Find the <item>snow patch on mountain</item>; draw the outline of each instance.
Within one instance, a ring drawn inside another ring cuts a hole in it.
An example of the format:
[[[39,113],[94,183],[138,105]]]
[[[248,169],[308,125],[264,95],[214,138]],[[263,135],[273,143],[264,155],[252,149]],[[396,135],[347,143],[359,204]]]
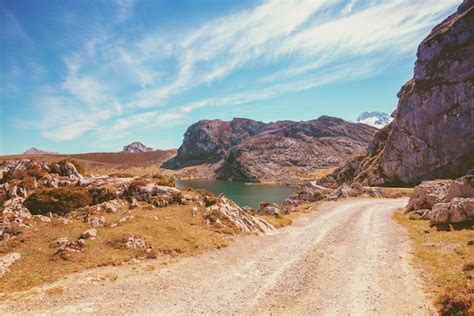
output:
[[[391,122],[394,119],[387,113],[375,111],[371,112],[365,112],[361,113],[357,119],[357,122],[360,123],[366,124],[377,128],[382,128]]]

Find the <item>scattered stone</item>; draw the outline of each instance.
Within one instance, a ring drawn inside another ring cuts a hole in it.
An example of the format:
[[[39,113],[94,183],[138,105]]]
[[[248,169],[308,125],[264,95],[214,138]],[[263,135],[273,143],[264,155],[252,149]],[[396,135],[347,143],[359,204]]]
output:
[[[12,252],[14,253],[10,253],[1,257],[0,258],[0,277],[1,277],[5,274],[10,271],[8,268],[10,266],[16,261],[20,259],[21,258],[21,254],[17,252]]]
[[[53,241],[53,245],[57,247],[62,247],[66,246],[69,242],[68,238],[66,237],[61,237]]]
[[[33,215],[32,217],[39,220],[39,221],[43,222],[47,222],[47,223],[51,222],[51,218],[50,217],[38,214],[39,215]]]
[[[102,217],[96,217],[88,218],[88,224],[95,228],[98,227],[104,227],[106,223],[106,220],[104,216],[100,216]]]
[[[270,215],[277,217],[279,217],[281,216],[281,212],[279,207],[276,203],[266,202],[261,202],[258,211],[257,209],[257,214]]]
[[[97,230],[93,228],[85,231],[81,234],[80,239],[95,239],[95,238],[97,235]]]
[[[132,197],[129,207],[129,209],[133,209],[139,207],[139,204],[137,200],[135,199],[137,198]]]
[[[116,213],[119,209],[124,203],[123,201],[116,199],[114,200],[108,201],[103,203],[102,206],[106,212],[111,213]]]
[[[146,244],[144,239],[140,237],[136,236],[129,236],[126,243],[126,247],[135,249],[138,248],[146,248]]]
[[[433,248],[431,247],[435,247],[435,244],[430,242],[426,243],[421,244],[426,247]]]

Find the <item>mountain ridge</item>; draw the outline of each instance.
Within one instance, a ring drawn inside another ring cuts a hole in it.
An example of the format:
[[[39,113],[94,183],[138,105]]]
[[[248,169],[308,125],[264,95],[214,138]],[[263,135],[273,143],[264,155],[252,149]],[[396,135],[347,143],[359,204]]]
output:
[[[328,168],[341,165],[350,156],[364,149],[376,131],[376,128],[364,124],[352,123],[334,117],[322,116],[314,120],[296,122],[287,120],[266,123],[244,118],[235,118],[231,121],[213,120],[202,120],[191,125],[184,134],[183,143],[179,148],[176,156],[164,163],[162,167],[169,169],[179,169],[190,166],[205,164],[216,164],[215,177],[219,179],[248,181],[253,182],[281,180],[285,181],[293,172],[309,173],[318,168]]]

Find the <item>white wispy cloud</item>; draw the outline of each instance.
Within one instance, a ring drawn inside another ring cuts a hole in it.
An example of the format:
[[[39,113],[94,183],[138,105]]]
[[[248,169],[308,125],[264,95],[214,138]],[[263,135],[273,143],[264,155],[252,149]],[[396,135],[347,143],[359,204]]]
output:
[[[64,63],[67,70],[63,79],[54,87],[56,92],[46,96],[40,103],[50,119],[40,120],[44,137],[56,140],[70,140],[92,131],[104,139],[111,139],[145,126],[153,126],[183,119],[192,112],[206,107],[239,105],[313,88],[336,81],[366,77],[381,71],[390,62],[414,53],[418,44],[431,28],[454,9],[459,0],[396,0],[390,1],[288,0],[284,1],[266,1],[254,8],[215,18],[199,26],[171,34],[158,28],[124,38],[113,31],[113,25],[93,25],[83,41],[82,50],[65,56]],[[133,2],[116,0],[116,14],[118,21],[125,22],[133,13]],[[213,84],[232,80],[235,72],[251,72],[240,86],[229,84],[217,93],[211,89]],[[188,103],[174,103],[174,97],[179,97],[192,89],[201,89]],[[74,117],[68,118],[63,109]]]

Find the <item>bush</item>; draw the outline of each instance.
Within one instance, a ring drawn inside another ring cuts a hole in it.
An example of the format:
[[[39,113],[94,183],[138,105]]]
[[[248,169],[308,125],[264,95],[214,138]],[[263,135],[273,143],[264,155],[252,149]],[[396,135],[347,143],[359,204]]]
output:
[[[28,190],[35,190],[36,188],[35,183],[35,179],[31,177],[26,177],[20,181],[18,185],[19,186],[24,188]]]
[[[158,185],[173,187],[175,187],[175,183],[174,179],[171,178],[160,174],[154,174],[152,177]]]
[[[37,179],[42,179],[46,174],[47,176],[47,171],[41,167],[37,165],[32,165],[34,166],[30,166],[27,170],[27,175],[31,177],[33,177]]]
[[[437,301],[437,305],[439,313],[444,316],[457,315],[473,315],[474,311],[473,299],[474,297],[474,288],[470,287],[465,284],[459,284],[459,286],[453,286],[444,291],[443,295],[440,295]]]
[[[109,173],[109,177],[122,178],[132,178],[135,176],[129,173],[123,172],[115,172],[110,174]]]
[[[140,188],[147,185],[149,182],[149,181],[143,178],[136,178],[138,179],[134,179],[130,184],[127,191],[130,193],[131,193],[139,191],[139,187]]]
[[[185,191],[192,192],[198,194],[202,197],[206,207],[208,207],[217,203],[218,202],[218,198],[213,193],[201,188],[193,188],[187,187],[180,190]]]
[[[90,194],[86,189],[79,187],[61,187],[59,188],[52,188],[42,189],[35,192],[26,200],[24,204],[29,209],[32,214],[39,214],[44,215],[50,212],[60,215],[64,215],[75,209],[92,204],[92,198]]]

